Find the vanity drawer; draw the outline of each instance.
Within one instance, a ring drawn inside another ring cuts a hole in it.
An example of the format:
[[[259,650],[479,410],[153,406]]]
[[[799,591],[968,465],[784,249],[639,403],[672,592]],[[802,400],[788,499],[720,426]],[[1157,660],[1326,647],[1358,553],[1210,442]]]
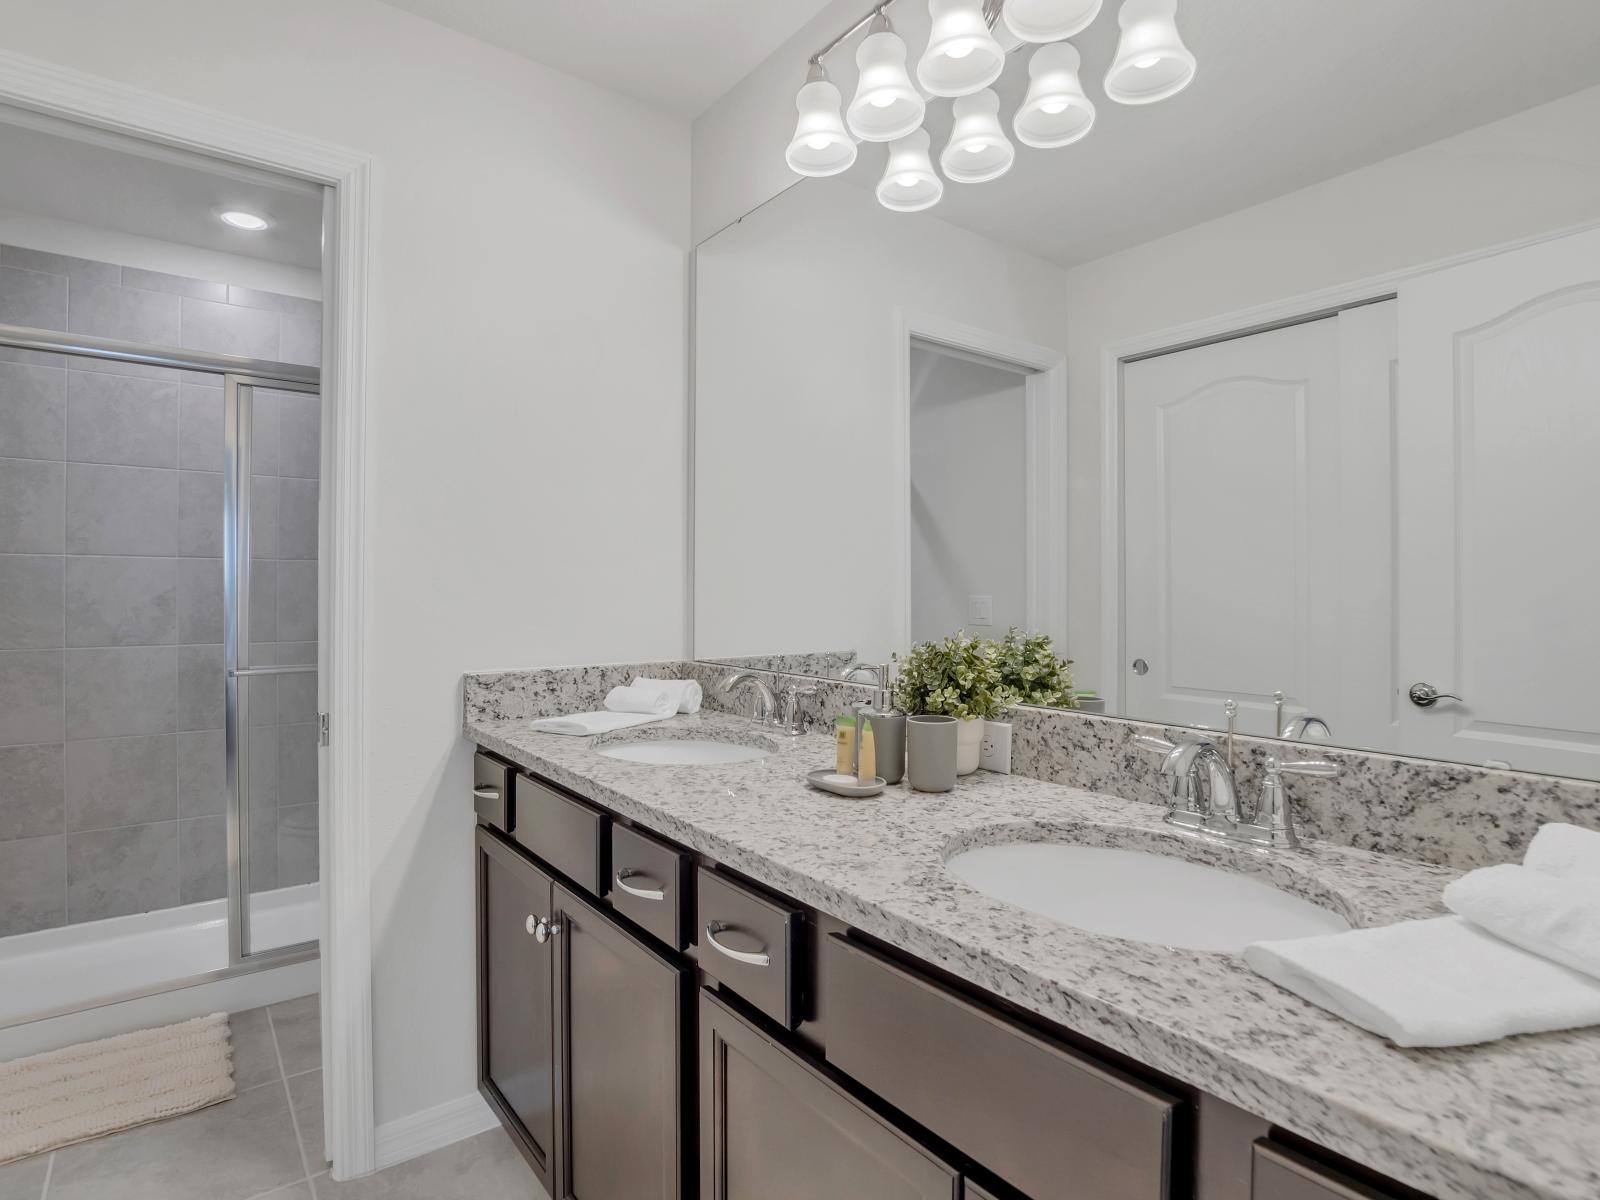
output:
[[[512,800],[514,770],[510,765],[480,751],[474,754],[474,806],[477,820],[508,833],[512,832],[514,824],[514,806]]]
[[[802,1018],[800,1007],[804,921],[800,909],[775,900],[726,875],[702,866],[697,872],[696,956],[701,969],[786,1028],[794,1028]]]
[[[687,946],[688,887],[690,855],[630,827],[613,823],[611,830],[611,879],[609,896],[612,908],[677,951]]]
[[[604,895],[607,882],[606,859],[609,846],[610,816],[578,799],[567,795],[528,775],[518,774],[515,780],[515,808],[516,826],[512,834],[516,841],[596,897]]]
[[[1171,1195],[1174,1127],[1180,1101],[1080,1052],[1026,1029],[877,953],[834,934],[825,943],[824,991],[818,1006],[827,1013],[827,1056],[831,1064],[1014,1186],[1032,1196],[1060,1195],[1063,1180],[1073,1180],[1073,1194],[1113,1200],[1166,1200]],[[1039,1136],[1044,1121],[1052,1135]]]
[[[1400,1200],[1400,1192],[1380,1191],[1321,1164],[1297,1152],[1263,1139],[1254,1143],[1251,1200]]]

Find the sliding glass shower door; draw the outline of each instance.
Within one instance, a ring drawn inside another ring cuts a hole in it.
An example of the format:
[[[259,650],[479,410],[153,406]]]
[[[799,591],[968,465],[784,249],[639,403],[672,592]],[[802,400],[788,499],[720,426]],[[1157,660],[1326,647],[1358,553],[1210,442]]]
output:
[[[225,380],[225,437],[229,463],[225,478],[227,524],[224,541],[227,620],[224,635],[227,719],[226,764],[228,789],[231,905],[230,958],[241,961],[304,947],[318,938],[318,765],[321,736],[318,712],[318,482],[321,433],[320,396],[313,385],[259,384],[231,374]]]

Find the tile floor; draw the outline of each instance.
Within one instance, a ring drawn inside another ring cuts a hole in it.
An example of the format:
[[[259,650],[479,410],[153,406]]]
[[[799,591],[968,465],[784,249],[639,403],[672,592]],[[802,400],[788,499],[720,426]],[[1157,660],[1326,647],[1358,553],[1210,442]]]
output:
[[[324,1157],[318,997],[311,996],[232,1015],[236,1093],[234,1100],[176,1118],[133,1129],[0,1167],[0,1200],[486,1200],[533,1200],[544,1193],[506,1135],[497,1129],[353,1182],[334,1182]]]

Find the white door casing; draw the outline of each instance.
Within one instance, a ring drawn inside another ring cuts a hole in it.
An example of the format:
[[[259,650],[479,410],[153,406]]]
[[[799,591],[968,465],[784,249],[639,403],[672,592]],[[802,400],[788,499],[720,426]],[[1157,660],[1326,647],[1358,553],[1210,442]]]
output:
[[[1600,532],[1600,231],[1588,231],[1444,270],[1408,283],[1401,292],[1398,530],[1399,719],[1405,753],[1593,778],[1600,775]],[[1403,691],[1419,681],[1464,698],[1421,709]]]

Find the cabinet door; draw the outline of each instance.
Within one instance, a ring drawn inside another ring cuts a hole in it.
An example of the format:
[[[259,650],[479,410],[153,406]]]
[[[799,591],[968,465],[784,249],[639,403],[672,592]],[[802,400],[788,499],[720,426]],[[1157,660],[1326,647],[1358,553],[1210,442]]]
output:
[[[682,1079],[685,971],[576,894],[557,885],[554,902],[559,922],[557,988],[558,1094],[561,1098],[555,1200],[675,1200],[681,1195],[683,1162]]]
[[[538,941],[539,922],[551,915],[552,879],[494,834],[481,827],[477,830],[478,996],[479,1090],[485,1095],[544,1184],[548,1187],[554,1138],[553,948],[550,940]]]
[[[699,1000],[700,1050],[700,1156],[701,1200],[953,1200],[961,1194],[957,1171],[848,1094],[826,1074],[790,1051],[706,990]]]

